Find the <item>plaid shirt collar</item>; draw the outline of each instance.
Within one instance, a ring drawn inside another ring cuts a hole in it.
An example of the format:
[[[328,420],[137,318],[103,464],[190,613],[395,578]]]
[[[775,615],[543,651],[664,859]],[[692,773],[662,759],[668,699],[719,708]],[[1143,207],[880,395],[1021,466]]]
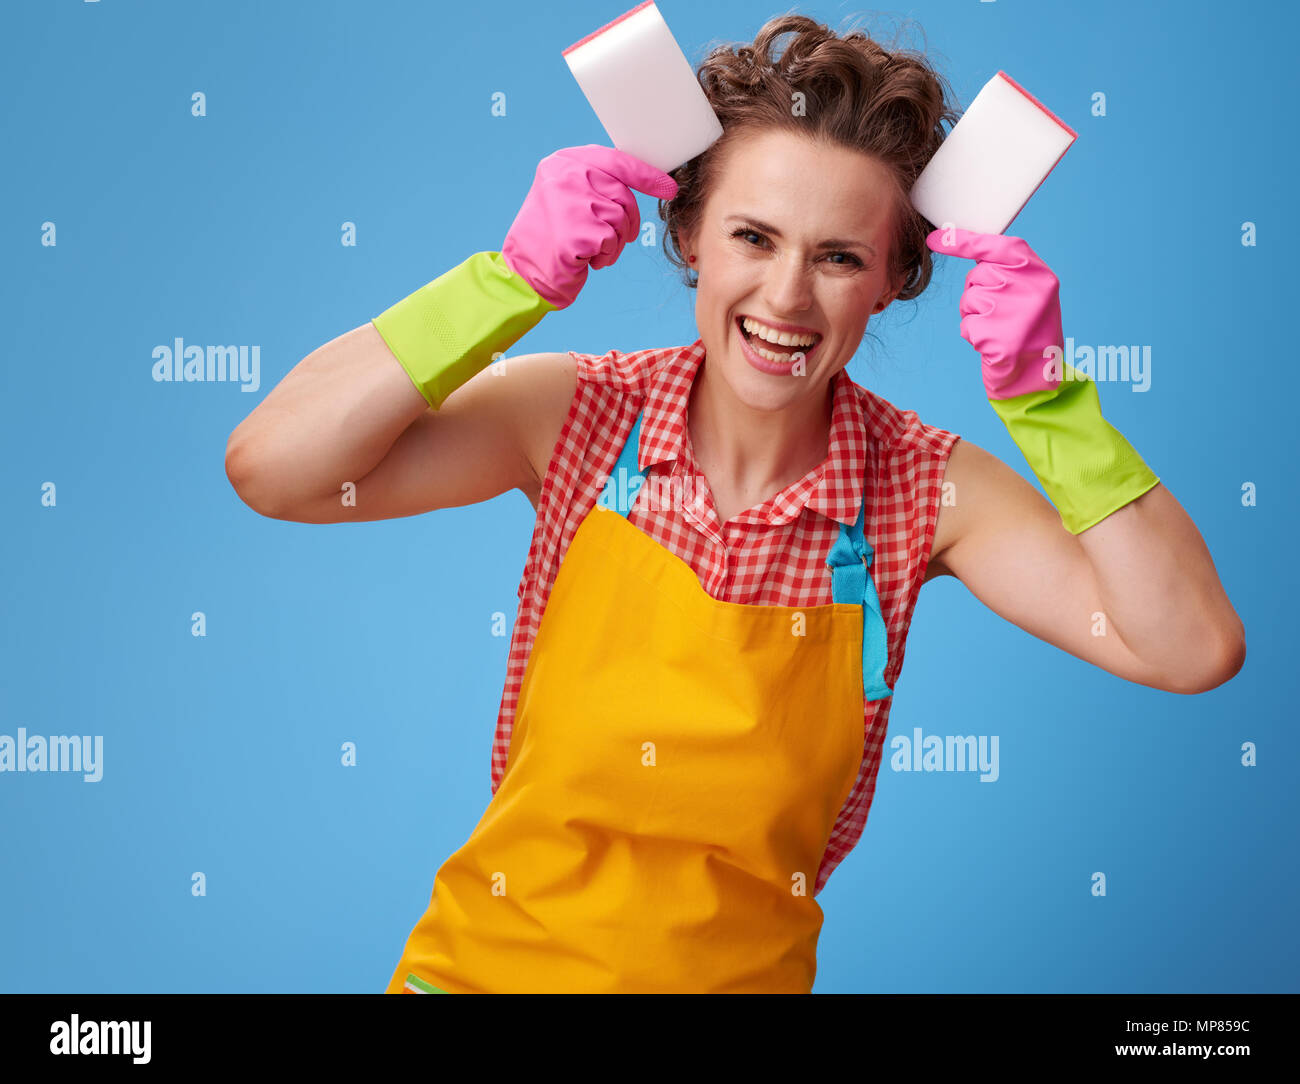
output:
[[[850,527],[855,521],[862,503],[865,474],[868,421],[851,377],[843,370],[835,375],[828,456],[819,466],[760,505],[738,515],[730,522],[779,525],[789,523],[806,507]],[[682,349],[654,376],[645,401],[638,456],[638,470],[644,472],[650,465],[681,460],[683,470],[699,472],[687,445],[686,409],[694,380],[706,352],[701,339]]]

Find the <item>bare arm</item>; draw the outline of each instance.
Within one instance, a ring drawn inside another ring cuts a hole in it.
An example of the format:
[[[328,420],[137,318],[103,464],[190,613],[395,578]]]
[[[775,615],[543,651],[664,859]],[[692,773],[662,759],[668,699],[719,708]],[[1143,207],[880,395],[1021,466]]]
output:
[[[1128,681],[1183,694],[1204,692],[1227,681],[1239,671],[1246,655],[1243,625],[1225,593],[1207,548],[1195,525],[1162,483],[1077,536],[1064,528],[1054,507],[1022,477],[987,451],[963,439],[952,450],[944,479],[955,484],[955,504],[941,508],[927,578],[952,574],[992,610],[1031,634]]]
[[[226,475],[243,501],[260,514],[277,519],[318,523],[388,519],[486,500],[518,487],[534,503],[575,389],[576,367],[568,354],[538,354],[505,359],[485,369],[448,397],[439,411],[432,410],[369,321],[314,350],[293,368],[228,438]],[[344,499],[348,483],[352,483],[355,503]]]

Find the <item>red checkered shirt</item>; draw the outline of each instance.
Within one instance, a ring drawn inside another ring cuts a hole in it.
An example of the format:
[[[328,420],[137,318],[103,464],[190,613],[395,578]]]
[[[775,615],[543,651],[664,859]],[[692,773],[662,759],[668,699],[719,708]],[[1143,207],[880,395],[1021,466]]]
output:
[[[687,398],[706,350],[701,339],[690,346],[590,355],[569,352],[577,363],[577,388],[542,484],[533,535],[518,593],[520,600],[492,752],[492,790],[495,795],[505,770],[515,710],[529,654],[564,553],[582,520],[596,502],[640,411],[644,408],[638,466],[650,479],[669,472],[683,480],[681,492],[694,500],[637,502],[628,519],[693,568],[707,594],[724,602],[759,605],[812,606],[832,603],[832,577],[825,561],[842,524],[854,524],[867,477],[871,480],[863,533],[875,552],[871,571],[887,626],[888,652],[884,680],[892,690],[902,667],[906,637],[927,564],[939,509],[946,460],[958,435],[923,423],[855,383],[844,370],[835,376],[828,456],[823,463],[764,502],[720,525],[707,484],[686,482],[704,478],[692,452],[686,421]],[[836,820],[815,882],[814,896],[861,837],[874,793],[893,696],[864,703],[863,755],[856,781]]]

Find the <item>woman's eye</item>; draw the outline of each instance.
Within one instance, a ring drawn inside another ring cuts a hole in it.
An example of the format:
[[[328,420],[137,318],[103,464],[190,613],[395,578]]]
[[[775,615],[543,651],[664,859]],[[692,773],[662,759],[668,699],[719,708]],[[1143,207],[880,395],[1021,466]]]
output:
[[[854,254],[846,251],[838,251],[829,254],[828,259],[837,266],[864,266],[862,260]],[[732,238],[743,238],[746,243],[757,247],[765,240],[764,235],[752,229],[742,228],[733,231]],[[843,257],[838,260],[834,257]]]

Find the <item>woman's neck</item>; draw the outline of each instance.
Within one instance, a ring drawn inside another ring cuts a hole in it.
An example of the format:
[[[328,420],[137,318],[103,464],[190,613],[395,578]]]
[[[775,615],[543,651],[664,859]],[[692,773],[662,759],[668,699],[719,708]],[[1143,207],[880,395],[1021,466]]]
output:
[[[832,380],[826,383],[823,394],[810,396],[783,411],[757,411],[738,400],[723,381],[711,375],[706,357],[700,366],[688,402],[687,421],[693,453],[713,492],[721,521],[766,501],[825,461],[828,454],[832,406]]]

